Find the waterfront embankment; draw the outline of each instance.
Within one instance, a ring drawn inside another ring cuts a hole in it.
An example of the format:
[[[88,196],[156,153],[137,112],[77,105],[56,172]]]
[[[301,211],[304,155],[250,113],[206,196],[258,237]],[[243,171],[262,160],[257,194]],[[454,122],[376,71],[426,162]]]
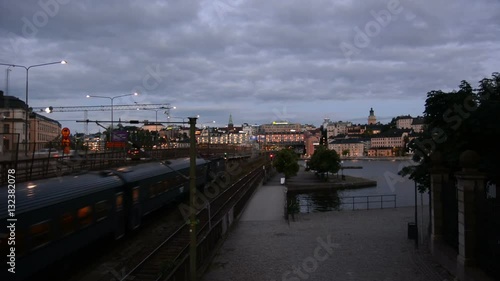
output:
[[[289,191],[299,192],[303,192],[319,190],[336,189],[350,189],[368,187],[372,187],[377,186],[377,181],[363,178],[345,175],[330,175],[326,181],[318,177],[314,172],[310,171],[306,171],[302,166],[296,176],[286,180],[285,184]]]

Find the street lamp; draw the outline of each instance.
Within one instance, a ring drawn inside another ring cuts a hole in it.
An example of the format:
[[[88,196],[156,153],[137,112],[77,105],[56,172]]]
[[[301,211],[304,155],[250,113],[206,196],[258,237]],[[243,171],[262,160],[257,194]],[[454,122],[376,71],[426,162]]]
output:
[[[29,83],[28,85],[29,77],[29,71],[31,68],[44,66],[56,64],[67,64],[67,61],[63,60],[61,61],[39,64],[28,66],[21,65],[11,64],[0,63],[0,65],[4,65],[12,67],[20,67],[25,69],[26,71],[25,94],[26,95],[25,100],[26,105],[25,126],[25,155],[27,155],[28,149],[28,126],[29,112],[28,101]]]
[[[110,137],[110,141],[113,141],[113,136],[112,138],[113,130],[113,109],[114,99],[116,98],[128,96],[137,96],[138,94],[136,91],[135,93],[129,94],[120,95],[111,97],[94,95],[86,95],[87,98],[103,98],[110,99],[111,103],[111,120]]]
[[[159,139],[158,125],[158,121],[157,116],[158,111],[167,109],[168,110],[171,108],[169,107],[163,107],[163,106],[157,109],[151,109],[145,108],[139,109],[138,107],[138,110],[144,110],[155,111],[155,125],[156,137],[156,141],[160,140]],[[167,113],[167,111],[164,112]],[[153,141],[155,141],[154,138]]]

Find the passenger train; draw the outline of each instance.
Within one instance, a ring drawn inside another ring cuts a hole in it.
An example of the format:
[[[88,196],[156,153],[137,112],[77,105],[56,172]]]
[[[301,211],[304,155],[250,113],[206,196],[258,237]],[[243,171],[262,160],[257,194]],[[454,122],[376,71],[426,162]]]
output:
[[[2,255],[2,261],[0,280],[21,280],[95,241],[100,238],[113,235],[117,240],[127,232],[139,227],[144,216],[151,212],[160,208],[189,191],[189,158],[162,162],[146,163],[103,171],[89,172],[79,175],[71,175],[15,184],[15,201],[8,201],[9,187],[0,187],[0,219],[7,225],[0,229],[0,247]],[[210,161],[196,159],[196,188],[202,188],[210,180],[209,175],[223,170],[224,161]],[[15,265],[15,275],[7,270]],[[8,205],[13,205],[15,209],[8,209]],[[9,216],[12,210],[14,216]]]

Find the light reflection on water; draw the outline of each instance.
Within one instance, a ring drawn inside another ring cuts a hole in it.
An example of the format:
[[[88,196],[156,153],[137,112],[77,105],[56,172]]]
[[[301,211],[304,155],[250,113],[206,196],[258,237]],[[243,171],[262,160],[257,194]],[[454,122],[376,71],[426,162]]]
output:
[[[333,190],[318,191],[306,193],[288,193],[287,197],[289,210],[302,213],[330,211],[337,210],[367,209],[366,199],[370,201],[369,206],[370,209],[383,207],[386,208],[394,207],[394,202],[380,202],[381,197],[357,198],[353,207],[351,196],[396,195],[396,207],[415,206],[415,183],[407,178],[400,177],[398,173],[405,165],[414,165],[408,160],[404,161],[370,160],[350,160],[344,162],[343,166],[360,166],[364,169],[347,169],[343,171],[345,175],[355,176],[377,181],[377,187],[375,187],[341,190],[337,191]],[[422,200],[424,205],[428,205],[428,193],[422,194],[418,193],[417,200],[417,204],[420,205]],[[392,196],[385,197],[381,200],[388,201],[394,200]]]

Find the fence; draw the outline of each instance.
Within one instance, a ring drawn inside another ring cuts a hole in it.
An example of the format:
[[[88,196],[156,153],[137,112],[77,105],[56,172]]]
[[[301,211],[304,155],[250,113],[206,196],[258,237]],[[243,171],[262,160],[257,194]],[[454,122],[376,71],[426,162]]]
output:
[[[382,209],[387,208],[396,208],[396,194],[384,194],[380,195],[352,196],[344,196],[339,198],[339,200],[335,200],[331,198],[327,198],[328,202],[318,202],[317,198],[308,197],[299,199],[293,198],[288,201],[288,206],[286,214],[292,214],[301,212],[305,212],[307,213],[315,211],[348,210],[346,209],[359,210],[364,209],[366,210],[378,208]]]

